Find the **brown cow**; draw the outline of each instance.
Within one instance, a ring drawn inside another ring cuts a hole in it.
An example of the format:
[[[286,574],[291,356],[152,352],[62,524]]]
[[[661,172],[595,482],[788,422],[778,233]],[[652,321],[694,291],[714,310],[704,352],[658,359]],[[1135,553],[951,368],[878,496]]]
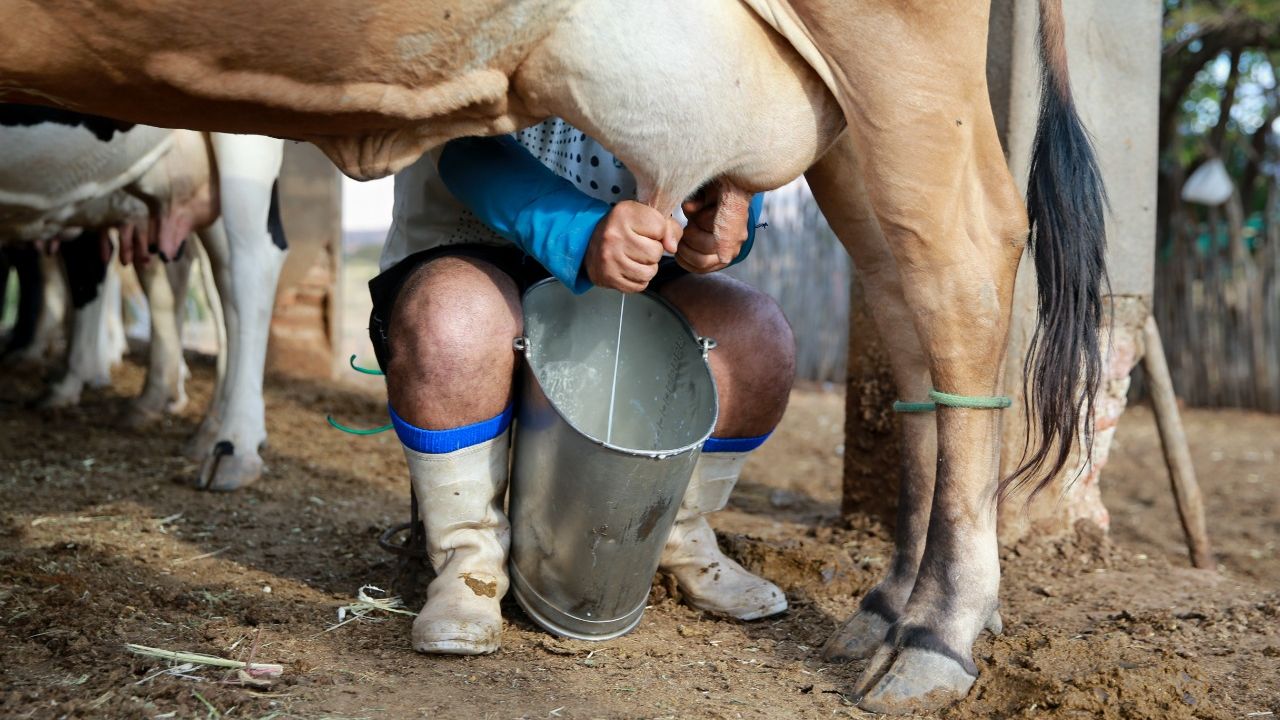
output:
[[[277,135],[313,141],[352,177],[370,178],[394,172],[444,140],[461,135],[505,133],[557,114],[605,143],[638,177],[642,197],[664,212],[714,177],[746,193],[776,187],[807,170],[820,204],[863,272],[874,314],[894,354],[895,377],[904,400],[937,402],[937,412],[907,417],[908,454],[898,544],[892,571],[827,647],[828,657],[871,657],[858,689],[863,707],[884,712],[929,709],[965,695],[976,675],[970,645],[995,616],[999,578],[995,525],[999,451],[997,401],[1017,264],[1028,239],[1029,219],[1004,163],[988,98],[985,71],[988,8],[985,3],[932,0],[615,0],[280,0],[270,3],[188,0],[128,4],[70,0],[6,0],[0,7],[0,98],[53,103],[142,123]],[[1074,442],[1074,429],[1097,386],[1104,239],[1102,190],[1094,157],[1071,102],[1059,0],[1040,0],[1045,89],[1028,198],[1041,305],[1038,341],[1029,368],[1038,427],[1035,449],[1020,478],[1061,467]]]

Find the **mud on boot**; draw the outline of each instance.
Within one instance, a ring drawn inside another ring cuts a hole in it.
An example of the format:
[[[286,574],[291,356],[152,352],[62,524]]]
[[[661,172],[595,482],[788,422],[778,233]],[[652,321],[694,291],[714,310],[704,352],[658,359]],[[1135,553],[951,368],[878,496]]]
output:
[[[659,567],[674,576],[686,601],[701,610],[746,621],[775,615],[789,609],[785,595],[777,585],[748,571],[721,551],[714,533],[705,516],[725,507],[748,453],[704,453],[699,458],[664,551]]]

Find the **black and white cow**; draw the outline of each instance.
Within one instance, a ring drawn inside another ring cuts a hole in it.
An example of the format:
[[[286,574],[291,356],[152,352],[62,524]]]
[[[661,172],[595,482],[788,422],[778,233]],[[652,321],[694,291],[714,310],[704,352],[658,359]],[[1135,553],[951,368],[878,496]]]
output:
[[[152,343],[147,385],[135,406],[141,414],[177,409],[185,400],[178,315],[193,252],[180,252],[166,268],[136,256],[150,245],[169,246],[193,233],[207,257],[220,300],[225,339],[221,346],[214,400],[186,450],[201,463],[196,487],[229,491],[257,479],[263,470],[259,450],[266,440],[262,385],[268,332],[277,279],[287,250],[276,204],[276,184],[282,160],[283,141],[269,138],[153,128],[49,109],[0,104],[0,245],[57,243],[77,307],[70,338],[67,375],[52,386],[46,400],[52,404],[77,402],[84,383],[99,379],[111,359],[110,336],[102,330],[118,320],[118,277],[114,286],[102,239],[109,238],[125,259],[133,259],[152,308]]]

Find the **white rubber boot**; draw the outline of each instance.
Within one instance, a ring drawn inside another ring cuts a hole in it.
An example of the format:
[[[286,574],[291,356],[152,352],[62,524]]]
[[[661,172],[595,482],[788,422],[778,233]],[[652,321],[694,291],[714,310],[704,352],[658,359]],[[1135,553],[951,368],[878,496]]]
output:
[[[660,568],[674,575],[685,598],[690,604],[702,610],[743,620],[753,620],[781,613],[788,608],[786,597],[776,585],[749,572],[719,549],[715,535],[705,516],[725,507],[749,453],[703,453],[698,460],[662,557]]]
[[[499,604],[508,589],[507,558],[510,538],[509,523],[502,509],[508,474],[509,431],[492,440],[446,454],[423,454],[405,447],[412,482],[426,531],[428,555],[437,577],[428,586],[427,600],[412,626],[413,646],[418,652],[469,655],[492,653],[499,648],[502,622]]]

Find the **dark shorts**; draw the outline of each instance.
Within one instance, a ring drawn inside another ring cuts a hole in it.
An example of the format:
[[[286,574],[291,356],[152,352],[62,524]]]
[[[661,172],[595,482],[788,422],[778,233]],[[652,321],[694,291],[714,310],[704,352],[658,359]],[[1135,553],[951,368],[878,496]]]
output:
[[[431,248],[411,255],[369,281],[372,308],[369,323],[369,332],[379,367],[385,371],[388,354],[388,337],[389,321],[402,288],[417,269],[434,260],[445,257],[464,257],[484,261],[511,277],[521,295],[534,284],[551,276],[539,262],[514,246],[497,246],[477,244],[458,244]],[[664,257],[660,263],[658,272],[649,285],[650,290],[657,290],[663,285],[687,274],[671,257]]]

